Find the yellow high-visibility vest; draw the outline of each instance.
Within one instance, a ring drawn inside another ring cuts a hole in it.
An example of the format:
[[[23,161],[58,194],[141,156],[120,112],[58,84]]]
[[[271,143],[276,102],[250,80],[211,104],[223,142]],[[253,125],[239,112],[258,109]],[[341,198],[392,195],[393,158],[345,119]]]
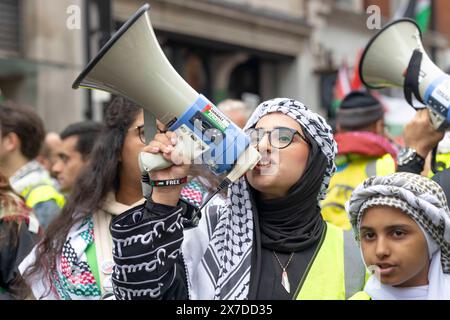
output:
[[[35,207],[38,203],[45,202],[51,200],[55,201],[59,208],[63,207],[65,203],[65,197],[60,193],[56,189],[50,182],[43,182],[36,185],[32,185],[22,190],[21,195],[25,200],[26,205],[31,208]]]
[[[372,300],[370,296],[365,292],[363,291],[361,291],[357,293],[348,300]]]
[[[450,168],[450,153],[446,153],[444,154],[438,154],[437,153],[435,162],[436,162],[437,171],[442,171],[448,168]],[[431,178],[433,177],[435,173],[431,172],[433,171],[431,169],[428,174],[428,177]]]
[[[343,300],[348,299],[363,289],[365,284],[367,271],[363,263],[359,248],[354,240],[352,232],[345,231],[327,222],[326,229],[316,252],[299,284],[295,296],[297,300]]]

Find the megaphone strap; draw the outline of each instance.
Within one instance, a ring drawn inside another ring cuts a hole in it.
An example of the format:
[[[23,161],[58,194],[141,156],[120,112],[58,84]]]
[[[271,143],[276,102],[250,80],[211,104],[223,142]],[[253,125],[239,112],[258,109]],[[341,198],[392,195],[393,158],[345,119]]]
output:
[[[416,109],[420,109],[420,107],[414,106],[412,102],[412,93],[416,98],[416,99],[422,103],[424,103],[420,95],[419,90],[419,78],[420,70],[423,54],[419,49],[414,50],[409,63],[408,67],[406,71],[404,83],[404,95],[406,100],[412,107]]]

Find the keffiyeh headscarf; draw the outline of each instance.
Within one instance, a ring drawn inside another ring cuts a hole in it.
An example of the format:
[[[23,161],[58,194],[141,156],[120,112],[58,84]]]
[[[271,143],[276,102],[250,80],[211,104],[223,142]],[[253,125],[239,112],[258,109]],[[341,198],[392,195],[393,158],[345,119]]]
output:
[[[230,186],[227,205],[222,207],[219,212],[219,220],[212,234],[208,246],[198,269],[193,271],[195,275],[190,279],[191,291],[191,299],[247,299],[250,285],[250,275],[253,239],[253,208],[248,186],[244,176]],[[335,170],[334,158],[337,152],[337,146],[333,138],[331,128],[321,116],[313,112],[301,103],[295,100],[284,98],[278,98],[261,103],[254,112],[243,130],[252,127],[264,116],[270,113],[280,112],[297,121],[319,147],[326,158],[326,169],[318,197],[319,201],[324,198],[331,176]]]
[[[368,208],[376,206],[387,206],[400,209],[415,221],[423,232],[427,242],[431,262],[429,276],[430,283],[429,290],[435,293],[428,293],[428,297],[440,298],[445,297],[450,298],[450,213],[445,195],[441,187],[435,182],[425,177],[410,173],[401,172],[382,177],[372,177],[366,180],[354,190],[347,206],[356,240],[360,243],[359,231],[362,218]],[[385,292],[380,297],[393,297],[390,286],[380,285]],[[367,285],[371,290],[375,286],[376,279],[372,276]],[[371,291],[377,293],[381,290]]]

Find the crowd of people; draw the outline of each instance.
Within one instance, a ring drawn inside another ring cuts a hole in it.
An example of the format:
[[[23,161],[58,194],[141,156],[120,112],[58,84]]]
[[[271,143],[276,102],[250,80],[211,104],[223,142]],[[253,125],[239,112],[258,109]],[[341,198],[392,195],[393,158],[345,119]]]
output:
[[[277,98],[262,102],[253,112],[242,101],[225,100],[217,107],[243,130],[262,157],[255,167],[210,200],[223,177],[215,176],[203,165],[184,163],[142,174],[138,159],[141,151],[160,155],[171,161],[177,143],[176,134],[157,121],[157,134],[146,144],[143,109],[122,97],[115,97],[105,110],[103,122],[84,121],[71,124],[60,133],[46,132],[42,121],[34,110],[5,101],[0,104],[0,299],[121,299],[241,299],[258,300],[305,299],[356,300],[450,299],[450,161],[443,146],[438,156],[439,168],[431,160],[432,150],[445,141],[445,133],[434,129],[426,109],[420,110],[403,130],[404,146],[396,145],[385,132],[383,103],[369,91],[353,91],[344,98],[337,113],[335,131],[323,117],[298,101],[286,98]],[[178,181],[162,186],[152,186],[150,194],[142,188],[154,181]]]

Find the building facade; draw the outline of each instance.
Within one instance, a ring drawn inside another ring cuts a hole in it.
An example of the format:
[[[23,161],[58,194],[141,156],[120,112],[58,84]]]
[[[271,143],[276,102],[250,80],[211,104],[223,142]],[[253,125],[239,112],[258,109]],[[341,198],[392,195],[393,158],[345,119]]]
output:
[[[98,92],[90,93],[83,89],[71,90],[72,82],[112,33],[118,28],[145,2],[151,3],[150,18],[159,43],[172,65],[192,87],[216,103],[228,97],[243,99],[252,107],[263,100],[278,96],[291,97],[301,101],[320,113],[327,115],[337,70],[344,61],[351,67],[355,64],[358,50],[362,49],[377,30],[370,29],[367,24],[370,14],[365,11],[371,5],[379,6],[383,24],[391,18],[401,4],[402,0],[336,0],[147,0],[0,0],[0,87],[4,96],[35,107],[43,118],[48,130],[59,131],[69,123],[87,118],[102,119],[102,110],[110,96]],[[434,50],[437,63],[444,69],[450,66],[448,47],[450,28],[445,23],[450,13],[449,1],[435,0],[435,30],[425,34],[424,43]]]

